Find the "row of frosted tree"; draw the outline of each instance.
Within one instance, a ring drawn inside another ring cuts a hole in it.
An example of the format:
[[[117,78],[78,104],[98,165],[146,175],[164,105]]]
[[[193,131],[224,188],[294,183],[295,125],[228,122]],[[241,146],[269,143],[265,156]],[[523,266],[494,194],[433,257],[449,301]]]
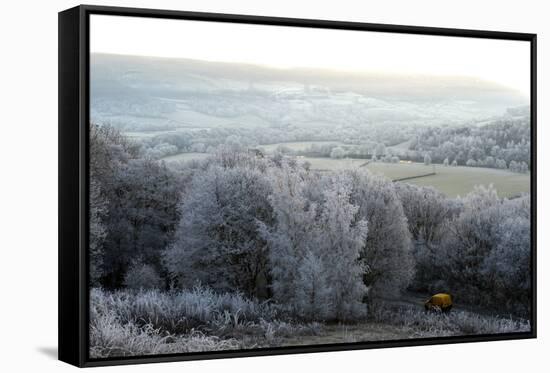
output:
[[[511,200],[499,198],[493,188],[479,188],[464,198],[451,199],[430,188],[395,183],[364,170],[323,173],[310,171],[291,157],[265,158],[235,147],[222,146],[207,160],[189,162],[175,171],[143,155],[143,150],[109,127],[91,127],[90,197],[90,277],[92,285],[107,289],[134,288],[188,288],[200,283],[219,292],[239,292],[249,297],[275,302],[296,317],[308,320],[352,320],[366,317],[369,301],[379,298],[394,298],[406,290],[427,292],[447,291],[456,296],[457,301],[479,304],[497,311],[528,315],[530,289],[530,197],[525,196]]]
[[[531,164],[530,120],[528,115],[516,117],[505,116],[482,125],[466,124],[461,126],[435,127],[425,126],[421,127],[391,124],[382,126],[328,127],[324,126],[303,128],[298,127],[222,128],[170,132],[140,139],[143,152],[148,158],[157,159],[185,152],[214,153],[219,145],[259,148],[267,144],[281,143],[276,151],[290,155],[341,158],[345,157],[370,159],[391,162],[399,159],[420,162],[428,155],[433,163],[453,165],[505,169],[515,172],[528,172]],[[301,150],[295,150],[283,144],[295,141],[309,141],[310,145]],[[409,141],[407,148],[396,148],[391,146]]]
[[[438,127],[420,129],[411,142],[408,150],[423,154],[429,153],[434,163],[446,162],[451,163],[455,162],[460,165],[494,168],[507,168],[515,172],[527,172],[530,168],[531,161],[530,122],[529,115],[521,117],[499,119],[484,125],[478,126]]]

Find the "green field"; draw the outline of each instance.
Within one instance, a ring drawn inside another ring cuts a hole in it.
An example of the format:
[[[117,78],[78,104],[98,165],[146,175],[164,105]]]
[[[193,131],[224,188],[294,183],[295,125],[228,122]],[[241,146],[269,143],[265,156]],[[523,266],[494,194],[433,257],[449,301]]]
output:
[[[451,197],[462,196],[473,190],[474,186],[493,184],[501,197],[508,197],[530,191],[530,175],[489,168],[460,167],[444,167],[440,165],[435,165],[435,175],[403,181],[409,183],[425,186],[432,186]],[[395,179],[426,174],[433,172],[434,168],[420,163],[400,163],[396,164],[376,162],[362,166],[372,172],[383,175],[393,180]],[[310,162],[312,169],[325,170],[353,169],[358,168],[367,162],[363,159],[337,159],[300,157],[301,160]]]

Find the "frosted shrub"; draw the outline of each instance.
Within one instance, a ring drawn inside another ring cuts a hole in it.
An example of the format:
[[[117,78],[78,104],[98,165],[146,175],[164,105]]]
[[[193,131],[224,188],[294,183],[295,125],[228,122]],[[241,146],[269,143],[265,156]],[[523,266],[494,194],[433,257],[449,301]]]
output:
[[[194,352],[238,349],[242,348],[241,343],[233,339],[222,339],[216,336],[210,336],[198,331],[194,331],[188,335],[174,335],[160,329],[156,329],[151,323],[139,326],[132,322],[122,323],[113,311],[100,316],[96,314],[91,320],[90,329],[90,357],[97,358],[120,356],[124,356]]]
[[[142,289],[159,289],[163,287],[163,281],[153,266],[148,264],[144,264],[139,262],[135,262],[135,263],[131,265],[125,277],[124,285],[128,288],[137,290]]]
[[[174,292],[144,291],[131,292],[119,291],[111,293],[96,289],[91,291],[91,301],[92,315],[105,315],[112,311],[116,312],[117,317],[122,323],[151,324],[155,327],[175,333],[184,333],[194,328],[213,326],[219,319],[220,315],[228,314],[231,318],[235,316],[244,321],[258,321],[262,319],[271,320],[277,316],[277,310],[271,305],[264,303],[257,303],[238,294],[218,294],[208,288],[196,287],[192,290]]]
[[[352,189],[350,195],[351,202],[358,207],[358,216],[368,222],[369,230],[360,252],[360,257],[368,266],[367,270],[363,277],[363,281],[369,289],[369,298],[375,298],[379,296],[396,296],[408,286],[414,274],[414,263],[411,250],[411,237],[407,225],[407,221],[402,204],[396,191],[395,184],[385,177],[373,174],[365,170],[346,171],[346,175],[351,179]]]
[[[331,158],[340,159],[344,157],[346,153],[345,150],[340,147],[336,147],[331,151],[330,156]]]
[[[469,335],[509,333],[518,332],[529,332],[531,327],[529,321],[518,319],[513,319],[508,317],[488,316],[466,311],[460,311],[456,310],[449,313],[433,312],[427,312],[418,308],[388,305],[383,303],[379,303],[370,309],[369,317],[372,321],[390,324],[401,328],[410,333],[410,338],[442,336]]]
[[[321,324],[315,323],[298,324],[274,306],[266,303],[259,303],[245,298],[238,294],[218,294],[211,290],[203,287],[197,287],[191,290],[164,292],[153,290],[107,292],[99,289],[92,289],[90,296],[90,348],[92,357],[124,356],[164,353],[173,353],[280,346],[283,339],[299,336],[319,335],[322,328]]]

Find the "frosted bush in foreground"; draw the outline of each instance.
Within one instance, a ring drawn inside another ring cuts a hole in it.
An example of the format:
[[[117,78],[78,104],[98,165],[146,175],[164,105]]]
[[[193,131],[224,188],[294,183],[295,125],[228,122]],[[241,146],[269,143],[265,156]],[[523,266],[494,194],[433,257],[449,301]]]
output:
[[[161,328],[172,332],[183,333],[200,326],[208,325],[216,321],[219,316],[227,313],[244,321],[256,321],[262,319],[271,319],[276,317],[276,309],[265,303],[258,303],[245,298],[238,294],[218,294],[208,288],[197,287],[188,291],[169,292],[149,291],[138,291],[134,292],[128,291],[106,292],[96,289],[91,291],[91,315],[102,315],[114,310],[121,322],[126,323],[151,324],[156,328]]]
[[[376,301],[369,310],[369,318],[356,323],[325,324],[321,323],[300,323],[274,306],[249,300],[238,294],[217,294],[209,289],[198,287],[192,290],[184,290],[176,292],[144,291],[126,291],[108,292],[94,288],[91,293],[90,334],[90,353],[93,358],[155,354],[275,347],[306,344],[351,342],[401,338],[419,338],[447,336],[525,332],[530,330],[530,322],[519,319],[504,318],[454,310],[448,314],[424,312],[419,305],[406,307]]]
[[[193,289],[174,292],[161,292],[157,290],[126,291],[108,292],[98,289],[92,289],[90,296],[90,349],[92,357],[125,356],[149,354],[190,352],[264,347],[280,346],[281,339],[293,336],[317,335],[322,327],[318,323],[297,324],[286,317],[281,311],[266,303],[259,303],[245,298],[238,294],[218,294],[207,288],[197,287]]]
[[[151,323],[139,326],[132,322],[123,324],[113,311],[109,313],[94,317],[90,327],[90,355],[94,358],[117,356],[125,356],[193,352],[240,349],[241,345],[236,339],[221,339],[215,336],[208,336],[201,332],[194,331],[187,335],[179,336],[154,328]]]
[[[162,279],[152,265],[142,263],[138,262],[134,262],[130,267],[125,277],[124,283],[127,288],[139,290],[140,289],[158,289],[162,288],[163,284],[163,280]]]
[[[449,313],[433,312],[426,312],[418,308],[397,306],[389,306],[385,304],[379,304],[371,308],[370,315],[371,321],[389,324],[406,330],[410,332],[409,338],[414,338],[492,334],[527,332],[531,330],[530,322],[522,319],[503,318],[494,316],[482,315],[472,312],[455,310]]]

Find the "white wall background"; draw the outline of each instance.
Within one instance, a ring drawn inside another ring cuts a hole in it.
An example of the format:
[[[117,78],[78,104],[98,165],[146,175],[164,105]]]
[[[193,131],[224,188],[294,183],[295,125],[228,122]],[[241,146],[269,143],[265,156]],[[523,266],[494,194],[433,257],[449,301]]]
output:
[[[0,370],[5,372],[32,371],[69,371],[71,367],[56,360],[57,332],[57,12],[79,4],[75,1],[28,1],[4,1],[0,15],[0,127]],[[538,61],[538,101],[539,105],[538,126],[538,214],[538,263],[539,338],[535,340],[465,344],[268,357],[120,367],[109,369],[119,372],[159,371],[214,372],[250,372],[313,371],[317,372],[350,371],[418,371],[473,372],[486,370],[496,372],[541,371],[549,366],[550,328],[548,304],[550,263],[547,248],[550,243],[548,226],[550,219],[549,198],[545,191],[550,185],[545,165],[550,161],[550,149],[546,144],[550,139],[549,121],[550,75],[545,67],[550,66],[550,25],[545,0],[485,0],[438,1],[434,0],[335,1],[305,0],[232,0],[142,1],[134,0],[104,1],[96,0],[94,4],[324,19],[525,32],[538,33],[539,56]]]

